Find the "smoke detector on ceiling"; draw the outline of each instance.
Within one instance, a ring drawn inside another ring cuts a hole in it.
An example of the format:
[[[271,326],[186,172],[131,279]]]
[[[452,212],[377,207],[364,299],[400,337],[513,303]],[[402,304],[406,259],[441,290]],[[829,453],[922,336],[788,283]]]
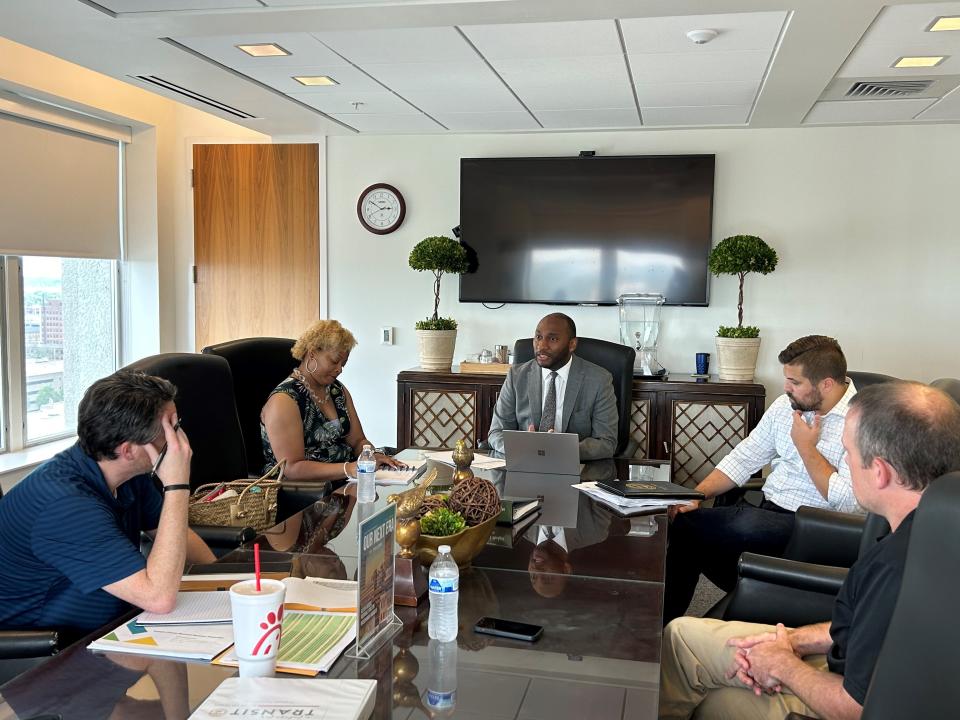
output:
[[[717,37],[719,33],[715,30],[711,29],[697,29],[686,32],[686,36],[694,43],[700,45],[708,43]]]

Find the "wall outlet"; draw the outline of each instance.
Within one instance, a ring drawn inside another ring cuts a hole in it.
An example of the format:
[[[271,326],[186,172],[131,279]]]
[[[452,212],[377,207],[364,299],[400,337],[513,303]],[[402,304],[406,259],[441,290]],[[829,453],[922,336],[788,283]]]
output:
[[[394,327],[380,327],[380,345],[394,345]]]

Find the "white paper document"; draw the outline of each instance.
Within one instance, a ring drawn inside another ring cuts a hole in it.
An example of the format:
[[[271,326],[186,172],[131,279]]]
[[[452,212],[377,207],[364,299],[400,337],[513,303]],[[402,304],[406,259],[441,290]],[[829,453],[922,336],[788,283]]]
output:
[[[190,659],[209,660],[233,644],[233,624],[161,626],[142,626],[134,619],[118,627],[89,645],[89,649]]]
[[[229,717],[307,717],[317,720],[366,720],[372,713],[376,698],[376,680],[327,679],[240,678],[234,677],[225,680],[190,716],[190,720],[208,720]]]
[[[596,482],[583,482],[571,486],[624,515],[638,514],[644,512],[649,512],[660,509],[665,510],[669,506],[690,504],[688,500],[656,498],[629,498],[613,493],[608,492],[598,487]]]
[[[175,609],[167,614],[143,612],[135,619],[139,625],[175,625],[221,623],[230,623],[232,619],[229,591],[182,591],[178,593]]]
[[[494,458],[488,455],[476,453],[470,467],[485,469],[493,469],[503,467],[507,464],[504,458]],[[455,466],[452,456],[453,451],[434,451],[425,453],[426,458],[443,463],[448,465]]]
[[[289,610],[300,610],[356,613],[358,585],[356,581],[309,577],[307,578],[287,578],[282,581],[286,587],[284,607]]]

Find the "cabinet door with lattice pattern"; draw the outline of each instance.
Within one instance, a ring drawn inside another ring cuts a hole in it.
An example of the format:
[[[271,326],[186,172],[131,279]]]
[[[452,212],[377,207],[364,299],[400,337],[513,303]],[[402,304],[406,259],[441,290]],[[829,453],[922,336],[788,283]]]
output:
[[[411,412],[410,425],[411,447],[420,448],[453,448],[457,440],[465,439],[472,448],[478,443],[477,430],[478,391],[473,389],[445,389],[412,387],[411,392]]]
[[[630,437],[631,441],[627,448],[627,453],[631,458],[644,459],[661,457],[654,445],[656,436],[655,405],[656,393],[639,393],[635,391],[631,399]]]
[[[674,482],[692,487],[704,479],[720,460],[728,454],[749,432],[749,402],[741,398],[724,398],[715,396],[701,399],[688,397],[683,400],[675,396],[670,398],[671,421],[672,477]]]

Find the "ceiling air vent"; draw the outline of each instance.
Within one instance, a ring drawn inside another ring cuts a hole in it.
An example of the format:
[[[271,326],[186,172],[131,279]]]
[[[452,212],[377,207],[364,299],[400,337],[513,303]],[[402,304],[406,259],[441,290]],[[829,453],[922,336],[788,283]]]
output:
[[[899,98],[912,96],[920,94],[927,90],[932,84],[934,80],[904,80],[902,81],[858,81],[849,88],[845,94],[845,98]]]
[[[133,77],[143,82],[157,86],[186,97],[220,111],[228,113],[236,117],[244,119],[251,119],[257,117],[253,115],[178,85],[162,78],[155,76],[138,75]]]

